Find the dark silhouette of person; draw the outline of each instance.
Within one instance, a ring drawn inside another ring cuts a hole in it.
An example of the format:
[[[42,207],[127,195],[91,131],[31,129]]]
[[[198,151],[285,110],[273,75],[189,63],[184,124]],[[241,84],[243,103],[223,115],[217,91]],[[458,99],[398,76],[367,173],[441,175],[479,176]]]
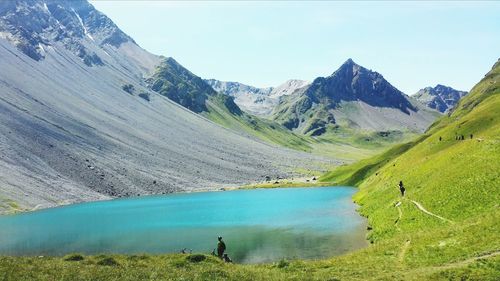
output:
[[[224,253],[222,258],[224,262],[228,263],[232,263],[232,261],[226,253]]]
[[[405,186],[404,188],[403,183],[401,180],[399,183],[399,187],[401,194],[401,196],[404,196],[405,192]]]
[[[217,256],[222,259],[223,257],[223,255],[226,249],[226,246],[221,236],[218,237],[217,250]]]

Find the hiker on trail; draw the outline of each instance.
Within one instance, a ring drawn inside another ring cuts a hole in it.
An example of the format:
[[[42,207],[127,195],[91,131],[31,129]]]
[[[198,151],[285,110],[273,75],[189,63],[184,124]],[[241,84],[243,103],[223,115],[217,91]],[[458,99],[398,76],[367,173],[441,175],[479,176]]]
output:
[[[228,263],[232,263],[232,261],[227,254],[224,254],[222,258],[224,262]]]
[[[401,180],[399,183],[399,187],[401,194],[401,196],[404,196],[405,190],[404,185],[403,187],[403,183]]]
[[[226,246],[221,236],[218,237],[217,252],[217,256],[222,259],[223,257],[224,251],[226,250]]]

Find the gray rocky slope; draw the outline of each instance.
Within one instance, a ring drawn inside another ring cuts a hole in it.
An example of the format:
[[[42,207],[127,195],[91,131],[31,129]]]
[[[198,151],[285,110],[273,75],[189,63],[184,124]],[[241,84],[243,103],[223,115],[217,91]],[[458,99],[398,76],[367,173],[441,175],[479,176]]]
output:
[[[288,95],[295,91],[297,89],[305,86],[309,83],[303,80],[291,79],[276,87],[259,88],[247,85],[237,82],[227,82],[214,79],[206,79],[205,82],[211,86],[215,90],[229,96],[234,97],[234,102],[243,110],[251,114],[259,116],[269,116],[277,105],[281,97]]]
[[[453,108],[459,101],[459,100],[469,92],[456,90],[450,87],[438,84],[434,87],[427,87],[420,90],[412,97],[423,103],[429,107],[437,110],[443,113],[447,112]]]
[[[349,130],[374,131],[382,131],[393,130],[423,132],[435,119],[439,114],[413,99],[407,96],[386,81],[381,74],[367,69],[349,59],[341,67],[328,77],[318,77],[310,84],[295,91],[291,94],[282,98],[273,112],[273,119],[282,124],[286,127],[295,131],[316,136],[321,135],[332,129],[343,128]]]
[[[295,167],[332,161],[284,149],[246,138],[235,132],[223,128],[148,89],[144,80],[162,59],[143,50],[108,19],[85,1],[2,1],[0,5],[0,205],[7,200],[16,202],[21,208],[46,207],[67,203],[131,196],[201,189],[214,189],[262,180],[266,176],[291,176]]]

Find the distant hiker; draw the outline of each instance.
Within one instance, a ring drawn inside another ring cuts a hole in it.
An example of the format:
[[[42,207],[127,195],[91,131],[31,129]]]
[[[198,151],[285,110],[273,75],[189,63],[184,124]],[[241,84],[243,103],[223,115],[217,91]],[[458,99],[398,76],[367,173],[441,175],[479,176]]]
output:
[[[222,259],[223,257],[224,251],[226,250],[226,246],[221,236],[218,236],[217,252],[217,256]]]
[[[404,189],[403,183],[401,180],[399,183],[399,187],[401,194],[401,196],[404,196],[405,192],[405,187]]]
[[[222,258],[224,262],[228,263],[232,263],[232,261],[226,253],[224,253]]]

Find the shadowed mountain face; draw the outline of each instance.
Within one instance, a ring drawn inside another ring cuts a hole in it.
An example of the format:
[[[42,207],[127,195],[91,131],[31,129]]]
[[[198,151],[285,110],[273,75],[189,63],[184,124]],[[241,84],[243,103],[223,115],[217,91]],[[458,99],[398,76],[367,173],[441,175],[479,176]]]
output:
[[[328,127],[344,126],[351,128],[366,130],[408,130],[423,131],[436,116],[420,110],[418,105],[384,79],[383,76],[358,65],[349,59],[336,71],[330,76],[317,78],[308,86],[300,89],[290,96],[284,97],[273,113],[273,118],[288,128],[315,135],[320,135],[326,132]],[[365,114],[366,118],[359,116]]]
[[[468,92],[456,90],[450,87],[438,84],[437,86],[433,87],[427,87],[418,91],[413,97],[419,101],[423,103],[429,107],[438,111],[444,113],[448,111],[454,107],[459,101],[463,97],[468,94],[466,93]]]
[[[106,17],[84,1],[27,1],[0,1],[0,213],[12,208],[44,207],[82,201],[200,189],[214,189],[262,180],[267,176],[290,177],[296,166],[313,165],[309,163],[332,163],[325,159],[268,145],[248,138],[219,126],[149,89],[144,79],[152,75],[157,66],[168,65],[168,70],[175,74],[175,87],[181,88],[180,83],[206,90],[208,96],[214,92],[173,61],[148,53],[122,32]],[[81,51],[100,60],[90,58],[90,64]]]
[[[415,111],[415,107],[408,101],[402,92],[398,90],[383,78],[379,73],[371,71],[358,65],[349,59],[336,71],[331,75],[324,78],[322,77],[315,79],[308,89],[303,93],[310,98],[312,102],[321,103],[330,108],[335,108],[341,101],[361,101],[372,106],[394,108],[408,114],[410,109]]]
[[[202,79],[189,71],[178,63],[172,58],[167,58],[160,63],[152,77],[147,80],[152,90],[157,92],[165,96],[179,104],[197,113],[207,111],[206,101],[210,96],[214,96],[218,93],[213,89]]]

